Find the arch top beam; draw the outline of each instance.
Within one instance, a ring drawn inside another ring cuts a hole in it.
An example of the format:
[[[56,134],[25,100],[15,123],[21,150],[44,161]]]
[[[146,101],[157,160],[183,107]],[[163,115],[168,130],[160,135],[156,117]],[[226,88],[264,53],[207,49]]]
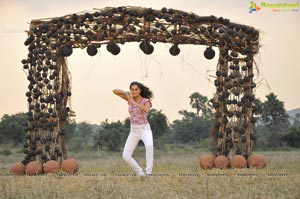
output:
[[[76,13],[58,17],[32,20],[30,26],[28,44],[36,37],[40,37],[45,44],[52,44],[53,50],[67,44],[72,45],[73,48],[84,48],[91,44],[106,44],[112,41],[116,43],[137,42],[144,40],[155,42],[171,43],[176,45],[181,44],[187,44],[213,46],[219,47],[223,49],[237,52],[243,55],[252,55],[257,53],[259,48],[259,31],[252,27],[232,22],[228,19],[222,17],[208,16],[199,16],[195,14],[173,9],[162,8],[161,10],[156,10],[149,8],[126,6],[121,7],[107,7],[103,9],[94,9],[93,11]]]

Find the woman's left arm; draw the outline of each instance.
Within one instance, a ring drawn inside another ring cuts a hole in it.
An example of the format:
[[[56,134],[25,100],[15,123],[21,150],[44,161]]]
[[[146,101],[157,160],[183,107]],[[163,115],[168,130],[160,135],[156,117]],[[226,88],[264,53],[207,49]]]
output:
[[[142,110],[147,113],[150,111],[151,106],[151,102],[149,101],[148,101],[143,105],[135,102],[133,99],[132,95],[128,95],[128,101],[129,101],[133,104],[135,105]]]
[[[141,109],[147,113],[149,112],[151,107],[151,103],[150,102],[146,102],[144,105],[136,103],[137,102],[132,103],[134,104]]]

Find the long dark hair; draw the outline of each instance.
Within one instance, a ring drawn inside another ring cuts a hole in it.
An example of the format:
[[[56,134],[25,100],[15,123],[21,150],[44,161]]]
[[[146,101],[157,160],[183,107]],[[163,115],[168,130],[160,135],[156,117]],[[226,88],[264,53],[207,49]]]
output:
[[[146,86],[139,82],[135,81],[134,81],[132,82],[131,82],[129,87],[130,89],[132,85],[137,85],[141,91],[141,94],[140,95],[144,98],[150,99],[153,98],[153,94],[151,90]]]

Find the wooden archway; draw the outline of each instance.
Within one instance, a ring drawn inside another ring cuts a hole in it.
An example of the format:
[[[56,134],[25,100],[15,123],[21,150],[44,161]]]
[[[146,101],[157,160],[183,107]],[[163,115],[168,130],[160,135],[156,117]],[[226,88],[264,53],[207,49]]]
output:
[[[208,59],[212,59],[215,53],[211,46],[218,47],[219,55],[215,81],[216,93],[210,101],[215,109],[215,125],[213,131],[216,141],[215,155],[227,155],[231,153],[242,154],[246,156],[251,154],[255,137],[253,133],[253,124],[255,120],[253,114],[255,110],[253,89],[255,88],[253,68],[253,57],[259,50],[259,32],[252,27],[231,22],[226,18],[211,16],[199,16],[193,13],[189,13],[178,10],[164,8],[160,10],[138,7],[108,7],[103,9],[96,9],[90,12],[77,13],[60,17],[32,20],[25,45],[28,46],[28,55],[26,59],[22,60],[23,68],[27,70],[29,83],[28,90],[26,94],[28,103],[28,124],[26,128],[26,142],[24,146],[25,159],[21,162],[26,163],[38,159],[42,162],[52,159],[61,161],[67,158],[67,152],[64,146],[64,124],[72,112],[68,106],[71,93],[70,73],[66,61],[67,57],[71,55],[74,48],[86,48],[89,55],[94,57],[100,46],[105,45],[108,51],[115,55],[121,52],[118,44],[129,42],[140,42],[139,48],[146,54],[151,54],[154,49],[151,43],[160,42],[173,44],[170,50],[170,55],[175,56],[180,53],[180,45],[188,44],[208,46],[203,55]]]

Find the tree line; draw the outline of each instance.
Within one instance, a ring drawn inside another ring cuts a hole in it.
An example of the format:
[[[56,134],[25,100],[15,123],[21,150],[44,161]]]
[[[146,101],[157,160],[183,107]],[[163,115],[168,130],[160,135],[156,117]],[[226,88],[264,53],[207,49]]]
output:
[[[206,97],[196,91],[189,96],[191,108],[195,111],[180,110],[181,119],[177,119],[170,123],[167,117],[162,110],[151,109],[148,115],[148,120],[151,126],[153,133],[155,147],[163,149],[166,144],[179,144],[200,145],[200,147],[209,147],[211,139],[210,135],[213,126],[214,116],[213,108]],[[296,114],[295,118],[289,118],[284,107],[284,103],[278,99],[274,93],[269,93],[264,102],[258,99],[255,100],[257,122],[254,129],[256,135],[255,148],[264,150],[267,149],[300,147],[300,114]],[[106,120],[97,125],[91,124],[84,122],[77,123],[74,119],[69,119],[64,127],[66,132],[65,139],[69,150],[77,151],[80,150],[95,150],[120,151],[125,143],[128,134],[130,130],[130,121],[127,117],[124,121],[109,122]],[[25,134],[23,129],[27,124],[27,114],[22,112],[11,115],[6,114],[1,118],[0,125],[0,144],[10,145],[15,147],[21,145],[24,141]],[[139,145],[144,144],[140,141]]]

